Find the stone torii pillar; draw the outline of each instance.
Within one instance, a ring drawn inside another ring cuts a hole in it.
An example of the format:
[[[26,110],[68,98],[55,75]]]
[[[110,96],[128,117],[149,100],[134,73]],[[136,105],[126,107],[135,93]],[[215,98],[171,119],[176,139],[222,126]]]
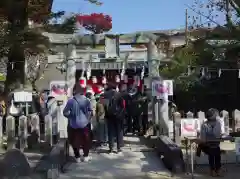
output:
[[[157,126],[158,130],[159,131],[155,131],[155,135],[156,133],[159,135],[169,135],[169,130],[168,125],[169,121],[168,106],[168,101],[160,100],[160,101],[155,98],[152,98],[152,105],[153,121],[156,126]],[[160,75],[159,72],[159,68],[160,62],[162,57],[158,54],[158,51],[154,41],[152,40],[151,39],[147,46],[147,53],[148,63],[150,82],[150,86],[152,89],[152,81],[155,80],[163,80]]]
[[[65,62],[66,72],[65,80],[69,90],[68,93],[68,97],[72,97],[73,93],[73,89],[76,82],[76,77],[75,79],[76,73],[76,60],[77,56],[76,53],[76,49],[75,45],[69,44],[67,46],[65,54],[66,56]],[[58,109],[59,107],[58,113],[59,119],[58,123],[59,137],[62,138],[67,138],[67,120],[62,114],[62,112],[66,104],[67,100],[67,98],[62,104],[58,104]]]
[[[76,46],[71,44],[67,46],[67,52],[66,61],[67,59],[66,66],[66,81],[68,85],[68,86],[70,89],[70,96],[72,96],[74,86],[76,82],[76,61],[77,55],[76,50]]]

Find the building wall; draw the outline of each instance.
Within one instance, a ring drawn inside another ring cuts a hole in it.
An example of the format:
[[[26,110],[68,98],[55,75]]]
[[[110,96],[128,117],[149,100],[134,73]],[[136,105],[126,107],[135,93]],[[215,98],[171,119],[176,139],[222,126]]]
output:
[[[48,64],[48,66],[45,70],[43,76],[43,77],[38,80],[37,79],[36,85],[39,90],[48,89],[49,89],[50,82],[53,81],[64,81],[65,79],[66,73],[61,73],[60,70],[56,69],[57,65],[56,63],[51,63],[53,64]]]

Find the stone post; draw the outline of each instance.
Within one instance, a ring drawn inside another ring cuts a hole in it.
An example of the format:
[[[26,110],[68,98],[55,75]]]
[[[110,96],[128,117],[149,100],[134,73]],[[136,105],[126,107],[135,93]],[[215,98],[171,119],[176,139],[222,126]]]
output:
[[[197,114],[198,119],[200,122],[200,126],[199,127],[200,131],[199,129],[198,134],[196,135],[200,136],[200,132],[201,128],[202,124],[205,122],[206,118],[205,117],[205,113],[201,111],[200,110]]]
[[[0,116],[0,144],[2,144],[3,140],[3,116]]]
[[[15,138],[15,118],[12,116],[7,116],[6,119],[6,126],[7,142],[7,150],[9,150],[15,148],[16,141]]]
[[[230,131],[229,130],[230,126],[229,128],[229,115],[228,111],[224,110],[220,112],[220,116],[223,118],[224,122],[224,133],[227,135],[229,135]]]
[[[66,57],[67,61],[66,77],[66,82],[68,86],[69,90],[69,92],[68,97],[72,97],[73,93],[73,89],[75,85],[76,81],[76,61],[77,55],[76,50],[76,46],[71,44],[72,45],[68,45],[67,50]],[[62,104],[58,103],[58,113],[57,117],[59,137],[62,138],[67,138],[67,120],[62,114],[62,112],[65,106],[67,101],[63,101],[63,103]],[[59,122],[60,121],[62,122]]]
[[[174,136],[173,134],[174,138],[174,142],[178,145],[180,146],[181,144],[181,114],[179,112],[175,112],[173,115],[173,126],[174,130],[173,128]]]
[[[28,139],[28,148],[36,147],[39,146],[40,142],[40,119],[38,115],[36,114],[34,114],[30,116],[30,121],[29,121],[30,123],[31,131],[30,135]]]
[[[55,117],[54,115],[52,118],[52,130],[53,144],[57,144],[57,143],[59,139],[59,124],[58,124],[60,119],[61,119],[62,115],[60,112],[60,114],[61,116],[57,115],[59,114],[59,112],[58,112],[60,108],[59,109],[59,105],[58,107],[57,105],[56,112],[57,113]]]
[[[164,100],[161,100],[161,102],[152,98],[153,107],[152,112],[153,110],[153,114],[154,124],[160,126],[158,127],[161,135],[169,135],[168,122],[169,122],[168,115],[168,102]],[[162,80],[159,73],[160,57],[160,56],[158,53],[158,51],[154,41],[150,40],[147,47],[148,63],[150,82],[150,87],[152,87],[152,81],[155,80]],[[157,101],[159,102],[154,102]]]
[[[18,135],[18,148],[22,151],[24,151],[25,147],[26,149],[27,141],[28,130],[27,121],[27,117],[23,115],[19,117]]]
[[[67,64],[66,77],[66,81],[68,85],[69,88],[71,89],[70,92],[69,96],[72,96],[73,89],[76,82],[76,77],[75,79],[76,71],[76,61],[75,63],[77,56],[76,51],[76,47],[73,45],[68,45],[67,54]]]
[[[189,110],[186,114],[187,118],[194,118],[194,114],[190,111]]]
[[[198,118],[200,122],[200,126],[201,125],[205,122],[206,118],[205,117],[205,113],[203,111],[199,111],[197,114]]]
[[[53,144],[52,128],[52,119],[51,115],[46,115],[44,120],[45,124],[45,142],[47,146],[51,147]]]
[[[236,109],[233,111],[233,132],[237,132],[240,131],[240,111]]]

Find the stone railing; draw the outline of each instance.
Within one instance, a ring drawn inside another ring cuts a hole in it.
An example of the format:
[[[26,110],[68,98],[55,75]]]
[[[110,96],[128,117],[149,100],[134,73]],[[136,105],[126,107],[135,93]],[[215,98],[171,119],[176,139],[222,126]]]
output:
[[[173,113],[172,116],[173,120],[171,121],[169,121],[169,130],[170,136],[174,137],[177,143],[184,137],[182,133],[181,135],[181,124],[183,120],[191,120],[193,119],[197,121],[196,124],[195,129],[196,131],[200,129],[201,124],[205,121],[206,121],[205,112],[201,111],[197,112],[196,116],[193,112],[190,111],[185,114],[178,112]],[[232,114],[230,119],[230,117],[229,112],[225,110],[220,111],[221,124],[225,134],[228,135],[231,133],[238,132],[240,129],[240,111],[236,109],[230,114]]]
[[[44,123],[45,127],[43,128],[45,128],[44,139],[40,141],[40,120],[38,115],[36,114],[31,114],[33,115],[26,116],[22,115],[18,117],[8,116],[6,118],[6,126],[0,125],[0,133],[1,143],[6,145],[7,150],[15,148],[17,148],[23,151],[26,147],[30,149],[40,147],[40,144],[44,144],[47,147],[52,147],[58,140],[58,136],[53,135],[52,130],[52,118],[50,115],[46,115]],[[3,127],[5,127],[6,131],[5,136],[3,132]],[[1,122],[3,119],[1,116],[0,118]]]
[[[46,115],[44,121],[44,128],[40,127],[40,117],[36,114],[32,114],[28,116],[22,115],[18,117],[10,116],[10,115],[6,117],[6,122],[7,123],[3,122],[3,117],[0,117],[0,133],[1,145],[6,148],[6,152],[1,153],[0,164],[0,175],[7,178],[13,177],[17,178],[21,176],[34,176],[33,178],[39,175],[43,175],[47,176],[50,175],[50,178],[56,175],[61,171],[63,171],[63,168],[68,159],[68,143],[66,139],[67,136],[60,138],[60,133],[58,129],[59,121],[60,121],[59,116],[53,117],[50,115]],[[35,159],[31,159],[34,155]]]

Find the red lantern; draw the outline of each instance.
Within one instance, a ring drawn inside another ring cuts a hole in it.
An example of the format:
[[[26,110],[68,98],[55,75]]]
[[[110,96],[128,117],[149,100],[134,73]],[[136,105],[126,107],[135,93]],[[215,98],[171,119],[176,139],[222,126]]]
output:
[[[79,83],[82,88],[86,88],[86,78],[84,77],[80,77],[79,82]]]

